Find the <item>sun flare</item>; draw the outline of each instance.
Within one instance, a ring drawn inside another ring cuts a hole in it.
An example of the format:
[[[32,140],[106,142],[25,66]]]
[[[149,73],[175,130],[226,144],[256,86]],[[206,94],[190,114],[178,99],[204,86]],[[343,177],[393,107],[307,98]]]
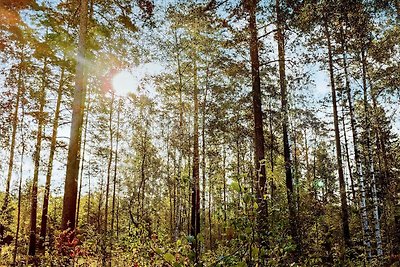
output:
[[[126,70],[123,70],[119,72],[112,78],[112,85],[113,89],[117,95],[124,96],[128,95],[128,94],[136,91],[139,85],[139,80],[130,72]]]

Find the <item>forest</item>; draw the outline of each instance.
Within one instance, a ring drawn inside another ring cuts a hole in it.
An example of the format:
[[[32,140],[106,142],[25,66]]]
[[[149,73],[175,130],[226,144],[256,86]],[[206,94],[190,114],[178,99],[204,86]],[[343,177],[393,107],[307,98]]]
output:
[[[196,267],[331,266],[400,266],[400,0],[0,0],[0,266],[69,266]]]

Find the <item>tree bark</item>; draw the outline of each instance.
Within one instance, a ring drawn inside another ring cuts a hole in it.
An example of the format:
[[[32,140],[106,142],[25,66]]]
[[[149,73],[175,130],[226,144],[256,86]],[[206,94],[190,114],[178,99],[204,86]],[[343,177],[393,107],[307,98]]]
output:
[[[263,124],[262,99],[260,77],[259,48],[257,26],[256,20],[257,0],[244,1],[249,13],[249,21],[248,28],[250,36],[249,44],[250,48],[251,72],[252,80],[253,116],[254,116],[254,135],[255,157],[256,182],[257,186],[258,214],[258,230],[260,237],[260,245],[266,249],[268,246],[267,236],[268,226],[268,209],[266,195],[267,192],[266,187],[266,176],[264,143]]]
[[[325,36],[327,41],[328,51],[328,58],[329,72],[331,87],[332,100],[334,123],[335,139],[336,149],[337,163],[337,167],[339,179],[339,183],[341,204],[341,210],[342,228],[345,248],[351,248],[351,242],[349,224],[349,217],[345,184],[344,176],[343,171],[343,167],[341,147],[338,116],[336,94],[336,90],[334,77],[333,62],[332,50],[331,41],[331,37],[329,32],[328,25],[326,21],[324,21],[324,26]]]
[[[18,250],[18,243],[20,227],[21,217],[21,212],[22,192],[22,186],[23,172],[24,158],[26,146],[25,145],[25,138],[23,133],[22,138],[22,149],[21,156],[20,169],[20,173],[18,191],[18,195],[17,216],[17,224],[16,228],[15,239],[13,255],[13,266],[16,266],[16,261]],[[22,107],[21,130],[23,128],[24,120],[24,109],[22,105]]]
[[[88,99],[86,108],[85,119],[84,124],[85,122],[84,131],[83,143],[82,152],[82,158],[80,164],[79,184],[78,197],[77,201],[76,222],[76,227],[78,227],[80,211],[81,194],[83,179],[84,168],[86,149],[87,137],[88,125],[89,113],[91,98],[91,94],[89,89],[88,95]]]
[[[202,195],[202,208],[203,224],[205,228],[206,208],[206,156],[206,142],[205,138],[206,118],[206,107],[208,88],[208,78],[209,72],[208,67],[207,65],[206,76],[206,82],[202,106],[202,133],[201,131],[202,139],[202,162],[201,166],[202,170],[202,188],[203,186]]]
[[[113,114],[114,96],[114,92],[111,92],[112,96],[111,97],[110,109],[109,116],[109,129],[110,143],[109,154],[107,170],[106,190],[105,195],[105,210],[104,229],[104,234],[107,235],[108,223],[108,204],[110,187],[111,171],[113,155],[113,133],[112,118]]]
[[[28,255],[34,256],[36,252],[36,239],[37,217],[37,202],[38,186],[38,182],[40,162],[40,158],[42,138],[44,122],[44,107],[46,103],[46,91],[47,83],[46,79],[47,71],[47,58],[45,58],[44,61],[42,84],[42,87],[39,93],[39,101],[38,124],[36,142],[34,156],[34,174],[32,183],[31,204],[30,227],[30,233],[29,244]]]
[[[293,178],[291,157],[290,156],[291,152],[289,143],[288,128],[289,123],[287,101],[287,88],[285,64],[285,44],[283,24],[283,17],[280,10],[280,1],[276,0],[277,32],[276,36],[278,44],[279,70],[280,89],[281,99],[282,128],[284,152],[285,171],[286,179],[286,189],[289,212],[289,220],[291,235],[296,244],[296,249],[295,258],[297,259],[301,250],[298,232],[298,227],[293,185]]]
[[[349,109],[350,123],[352,134],[352,138],[354,154],[354,158],[356,166],[356,177],[358,180],[359,185],[360,205],[360,209],[362,225],[363,233],[363,240],[364,244],[367,254],[368,259],[372,258],[371,250],[370,233],[368,217],[366,203],[366,193],[364,181],[363,167],[359,152],[358,143],[358,134],[356,125],[355,114],[350,84],[348,71],[347,56],[346,57],[347,50],[344,32],[343,34],[341,42],[343,53],[343,62],[346,92]]]
[[[56,107],[54,115],[52,135],[47,170],[44,196],[41,221],[40,236],[38,246],[39,250],[43,250],[46,237],[47,229],[48,213],[48,209],[50,193],[51,180],[53,167],[53,163],[56,147],[57,139],[57,135],[59,120],[59,116],[63,91],[64,77],[65,68],[62,67],[57,95]]]
[[[178,76],[179,104],[179,141],[178,139],[179,147],[178,166],[177,170],[178,170],[175,182],[176,182],[176,201],[175,205],[176,209],[175,212],[175,227],[174,242],[178,239],[179,234],[181,230],[181,222],[180,224],[181,218],[181,192],[182,170],[183,143],[184,142],[183,123],[184,112],[183,107],[183,86],[181,64],[180,55],[179,50],[176,55]],[[178,47],[178,36],[175,28],[174,34],[175,42]]]
[[[61,228],[64,230],[68,229],[73,230],[75,229],[76,208],[77,200],[77,183],[79,170],[81,139],[81,133],[83,121],[86,86],[86,80],[84,72],[84,62],[86,50],[87,21],[88,19],[88,0],[81,0],[80,4],[79,21],[79,34],[78,57],[76,68],[75,87],[74,97],[72,107],[72,119],[70,135],[65,183],[64,190],[63,207]]]
[[[121,105],[121,101],[119,101],[117,113],[117,123],[116,142],[116,146],[114,164],[113,186],[112,206],[111,221],[111,232],[113,236],[114,226],[115,206],[116,196],[117,175],[118,159],[119,138],[120,118]]]
[[[198,262],[199,258],[199,247],[198,236],[200,232],[200,204],[199,167],[199,124],[198,119],[199,115],[198,90],[197,73],[197,69],[196,62],[194,62],[194,91],[193,95],[194,107],[194,120],[193,155],[193,170],[191,200],[191,227],[190,232],[194,239],[194,244],[192,244],[192,248],[196,254],[195,261]]]
[[[377,256],[379,257],[383,255],[382,244],[381,232],[380,225],[379,206],[377,194],[376,181],[374,165],[374,161],[372,153],[372,146],[370,141],[371,139],[370,126],[371,128],[369,117],[368,99],[367,86],[367,61],[365,53],[365,49],[361,52],[362,68],[363,94],[364,94],[363,98],[364,104],[364,115],[366,131],[367,132],[366,141],[368,157],[369,168],[369,172],[371,176],[372,197],[373,201],[373,210],[375,230],[376,247],[377,251]]]
[[[2,206],[1,213],[3,213],[7,211],[9,201],[10,189],[11,182],[14,162],[15,146],[16,136],[18,124],[18,116],[20,101],[23,92],[22,73],[22,65],[24,61],[24,55],[22,50],[21,52],[20,65],[18,69],[18,79],[17,83],[18,85],[16,97],[16,102],[13,115],[12,124],[12,130],[10,150],[10,154],[9,158],[7,175],[6,186],[4,201]]]

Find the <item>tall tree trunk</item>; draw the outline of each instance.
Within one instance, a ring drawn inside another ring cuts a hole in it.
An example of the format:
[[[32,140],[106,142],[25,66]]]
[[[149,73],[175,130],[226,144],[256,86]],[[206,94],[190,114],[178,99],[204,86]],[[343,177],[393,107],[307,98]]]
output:
[[[26,145],[25,144],[25,137],[23,133],[22,135],[22,148],[21,155],[19,179],[18,194],[17,216],[17,223],[16,230],[14,247],[13,256],[13,266],[16,266],[16,261],[18,250],[18,243],[20,227],[21,217],[21,212],[22,192],[22,185],[23,173],[24,158]],[[24,121],[24,106],[22,106],[22,108],[21,129],[23,129]]]
[[[347,50],[347,46],[346,46],[344,30],[343,31],[341,43],[343,54],[342,52],[345,83],[346,93],[347,97],[347,101],[349,106],[350,126],[351,126],[353,147],[355,164],[356,164],[356,179],[358,179],[360,200],[360,209],[362,225],[363,233],[363,241],[366,251],[368,259],[372,257],[371,251],[370,232],[367,210],[366,203],[366,191],[364,181],[363,167],[359,152],[358,143],[358,134],[356,126],[355,114],[350,84],[348,71],[347,56],[346,57]]]
[[[205,222],[206,214],[205,210],[206,210],[206,161],[206,142],[205,138],[206,118],[206,107],[208,88],[208,82],[209,70],[207,65],[206,76],[205,89],[203,98],[202,107],[202,133],[201,131],[202,137],[202,168],[202,188],[203,186],[202,195],[202,208],[203,224],[205,228]]]
[[[343,130],[344,143],[345,153],[347,163],[347,167],[349,171],[350,184],[351,188],[352,197],[353,197],[352,201],[355,202],[356,200],[355,190],[354,185],[354,181],[351,163],[350,158],[349,148],[347,136],[347,132],[346,127],[344,110],[345,106],[345,101],[341,101],[343,102],[342,107],[342,114],[341,118]]]
[[[176,57],[177,63],[178,76],[179,104],[179,147],[178,152],[179,150],[178,163],[178,172],[176,178],[176,200],[175,223],[175,227],[174,242],[178,239],[181,228],[181,192],[182,170],[183,144],[184,141],[183,124],[184,111],[183,106],[183,86],[181,64],[180,54],[178,50]],[[178,41],[178,37],[176,28],[174,32],[175,43],[178,47],[179,44]]]
[[[272,174],[274,173],[275,166],[274,151],[274,145],[275,141],[273,130],[273,120],[272,101],[272,96],[270,96],[269,105],[269,121],[270,141],[270,165]],[[273,205],[275,197],[275,192],[276,186],[274,180],[274,175],[271,176],[270,188],[271,192],[271,206]],[[271,220],[273,220],[273,215]]]
[[[86,86],[86,80],[84,72],[84,62],[86,51],[87,19],[88,21],[88,0],[80,0],[79,25],[79,33],[78,58],[76,67],[75,88],[74,97],[72,105],[72,119],[70,135],[65,183],[64,190],[63,207],[61,228],[66,231],[69,227],[72,231],[75,227],[76,210],[77,198],[77,183],[79,170],[81,139],[81,132],[83,121]]]
[[[263,124],[262,99],[260,77],[259,51],[258,53],[259,47],[257,25],[256,20],[257,0],[244,1],[249,13],[249,23],[248,28],[250,35],[250,55],[251,65],[252,87],[253,108],[254,124],[254,135],[255,157],[255,165],[257,184],[258,214],[259,217],[257,221],[258,225],[258,230],[260,237],[260,245],[266,249],[268,246],[267,234],[268,228],[268,212],[267,201],[265,197],[266,193],[266,176],[264,143]]]
[[[199,259],[199,246],[198,235],[200,232],[200,204],[199,167],[199,124],[198,119],[199,115],[198,90],[197,73],[197,69],[196,62],[194,62],[194,91],[193,95],[194,107],[194,120],[193,155],[193,170],[191,198],[192,199],[191,206],[191,227],[190,232],[195,240],[193,245],[193,249],[196,255],[195,260],[197,263]]]
[[[113,185],[112,207],[111,220],[111,233],[113,236],[114,226],[115,207],[116,195],[117,176],[118,158],[119,138],[120,121],[121,101],[119,100],[118,108],[117,113],[117,120],[116,139],[116,146],[115,153],[114,166]]]
[[[56,107],[54,115],[53,124],[52,136],[51,140],[49,157],[48,162],[46,178],[44,197],[43,203],[42,214],[41,222],[40,235],[38,246],[39,250],[43,250],[46,237],[47,229],[48,213],[48,209],[50,193],[51,180],[53,167],[53,162],[56,148],[57,138],[57,134],[59,121],[59,117],[61,104],[63,89],[65,68],[63,66],[62,68],[59,82],[59,86],[57,92],[57,96]]]
[[[112,120],[113,114],[114,98],[115,96],[113,90],[111,93],[111,98],[109,116],[109,135],[110,139],[109,155],[107,169],[106,185],[105,200],[105,212],[104,221],[103,246],[103,257],[102,262],[103,266],[111,266],[111,260],[108,248],[109,247],[108,238],[108,216],[109,196],[110,186],[111,172],[113,156],[113,129]]]
[[[370,141],[371,139],[370,126],[371,128],[369,117],[368,99],[367,86],[367,61],[365,53],[365,49],[361,52],[362,68],[362,79],[363,83],[364,103],[364,110],[366,133],[367,131],[366,141],[369,164],[369,172],[371,176],[371,183],[372,191],[373,205],[374,209],[373,210],[375,230],[376,247],[377,251],[377,256],[379,257],[383,255],[381,234],[380,223],[379,210],[379,206],[377,194],[376,181],[374,165],[374,161],[372,153],[372,146]]]
[[[24,61],[24,51],[21,51],[20,65],[18,69],[18,76],[17,87],[18,85],[15,104],[12,120],[12,130],[10,150],[10,154],[9,158],[7,175],[5,195],[4,200],[1,211],[1,214],[7,211],[9,201],[10,189],[11,182],[14,162],[15,146],[16,136],[18,124],[18,116],[19,110],[20,100],[22,96],[24,88],[23,89],[22,72],[22,68]]]
[[[276,0],[277,32],[279,67],[280,92],[281,96],[281,105],[282,127],[283,139],[286,182],[286,189],[289,211],[289,220],[291,235],[296,244],[296,251],[295,255],[296,261],[301,249],[297,226],[297,222],[296,205],[294,196],[293,181],[292,164],[290,154],[291,154],[289,142],[288,129],[289,123],[287,101],[287,88],[285,64],[285,41],[283,24],[284,20],[280,8],[280,1]]]
[[[76,227],[78,227],[80,211],[81,194],[82,188],[84,170],[85,166],[84,167],[85,160],[86,148],[87,138],[88,126],[89,114],[91,98],[91,93],[89,88],[87,106],[86,105],[85,119],[84,124],[85,122],[84,131],[83,143],[82,152],[82,156],[80,164],[79,186],[78,193],[77,203],[76,220]]]
[[[209,184],[208,201],[208,216],[209,228],[208,226],[209,234],[209,249],[212,250],[213,248],[212,230],[212,200],[212,194],[211,194],[213,187],[211,179],[211,177],[209,177]],[[204,215],[205,217],[205,214]]]
[[[227,187],[226,170],[226,157],[227,159],[225,147],[224,145],[223,152],[223,194],[224,220],[224,229],[226,229],[227,215]]]
[[[340,138],[339,125],[337,106],[336,94],[336,90],[334,77],[332,49],[331,42],[331,38],[328,27],[327,21],[324,21],[324,29],[328,47],[328,56],[329,72],[331,87],[332,100],[334,123],[335,139],[336,149],[337,163],[337,167],[339,179],[339,183],[341,204],[341,210],[342,228],[345,248],[350,248],[351,246],[350,230],[349,225],[349,217],[345,184],[343,169],[341,146]]]
[[[107,169],[106,191],[105,194],[105,208],[104,229],[104,234],[107,235],[108,227],[108,205],[110,186],[111,173],[113,154],[113,133],[112,118],[113,114],[114,96],[114,92],[112,92],[110,107],[109,118],[109,132],[110,142],[109,155]]]
[[[28,254],[31,256],[34,256],[36,251],[36,239],[37,217],[37,202],[38,186],[38,182],[40,162],[40,158],[42,138],[44,122],[45,118],[43,113],[46,102],[46,98],[47,76],[47,58],[45,57],[44,62],[42,82],[42,87],[39,93],[39,111],[37,115],[38,117],[38,124],[36,141],[34,157],[34,174],[32,183],[31,204],[30,227],[30,233]]]
[[[86,216],[88,226],[91,222],[90,218],[91,210],[91,194],[92,196],[91,189],[91,160],[89,157],[88,164],[88,193],[87,210],[87,214]]]

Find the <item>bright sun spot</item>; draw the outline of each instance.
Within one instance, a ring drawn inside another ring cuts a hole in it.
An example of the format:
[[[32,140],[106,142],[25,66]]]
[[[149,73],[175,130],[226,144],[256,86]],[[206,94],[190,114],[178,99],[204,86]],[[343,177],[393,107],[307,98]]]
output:
[[[112,86],[116,94],[120,96],[126,96],[130,93],[137,91],[137,89],[139,85],[139,80],[130,72],[126,70],[125,70],[118,72],[112,79]]]

